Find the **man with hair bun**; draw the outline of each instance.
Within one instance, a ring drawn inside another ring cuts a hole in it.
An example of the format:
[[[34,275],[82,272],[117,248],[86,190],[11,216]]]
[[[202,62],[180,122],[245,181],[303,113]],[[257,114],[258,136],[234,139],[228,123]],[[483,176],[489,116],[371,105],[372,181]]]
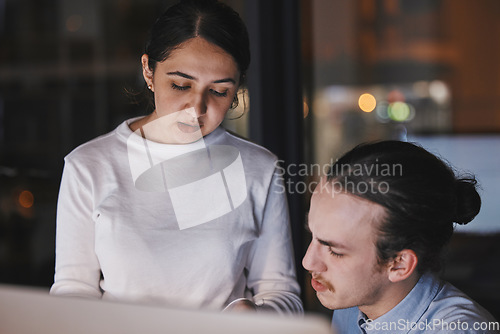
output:
[[[322,179],[312,196],[308,224],[313,236],[302,265],[311,273],[311,284],[324,307],[334,310],[332,323],[339,333],[499,333],[499,323],[483,308],[449,283],[440,280],[436,273],[440,271],[442,250],[453,234],[455,224],[467,224],[480,212],[481,200],[476,188],[477,183],[473,175],[457,176],[451,167],[435,156],[415,144],[397,141],[384,141],[359,145],[340,158],[332,167],[327,177]],[[394,167],[377,170],[376,165]]]

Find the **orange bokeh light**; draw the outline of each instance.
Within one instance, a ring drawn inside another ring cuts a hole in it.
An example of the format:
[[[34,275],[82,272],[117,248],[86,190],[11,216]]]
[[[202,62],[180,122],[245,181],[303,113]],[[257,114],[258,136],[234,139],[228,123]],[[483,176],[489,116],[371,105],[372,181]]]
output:
[[[374,110],[376,106],[376,100],[374,96],[368,93],[367,93],[360,95],[358,102],[359,107],[362,111],[366,112],[370,112]]]
[[[21,192],[18,198],[19,203],[22,207],[26,208],[30,208],[33,206],[34,202],[34,198],[33,193],[27,190],[25,190]]]

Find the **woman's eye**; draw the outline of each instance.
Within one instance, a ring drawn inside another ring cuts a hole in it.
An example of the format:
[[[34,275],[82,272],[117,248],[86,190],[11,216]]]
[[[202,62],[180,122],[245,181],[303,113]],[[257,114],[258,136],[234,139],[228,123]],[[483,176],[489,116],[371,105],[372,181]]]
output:
[[[216,90],[211,89],[210,92],[214,95],[218,97],[226,97],[227,95],[227,90],[223,92],[220,92]]]
[[[171,85],[173,89],[182,91],[186,90],[190,88],[190,86],[181,86],[174,83],[171,84],[173,85]]]

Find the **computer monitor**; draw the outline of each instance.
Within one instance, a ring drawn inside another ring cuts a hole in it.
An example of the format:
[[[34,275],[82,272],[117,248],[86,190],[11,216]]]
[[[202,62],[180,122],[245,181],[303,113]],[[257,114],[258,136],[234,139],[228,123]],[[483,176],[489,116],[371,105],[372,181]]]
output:
[[[311,315],[300,317],[281,316],[268,314],[242,313],[228,313],[172,309],[154,306],[119,303],[99,300],[50,296],[47,291],[34,288],[23,288],[14,286],[0,285],[0,333],[5,334],[133,334],[170,334],[261,334],[266,333],[281,334],[333,334],[329,321],[322,317]]]

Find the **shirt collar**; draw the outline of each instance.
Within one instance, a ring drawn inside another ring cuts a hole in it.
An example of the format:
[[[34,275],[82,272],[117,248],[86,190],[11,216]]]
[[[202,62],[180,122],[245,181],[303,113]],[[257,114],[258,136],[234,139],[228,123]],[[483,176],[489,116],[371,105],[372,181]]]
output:
[[[225,132],[225,129],[221,126],[219,126],[209,134],[203,137],[204,141],[207,146],[210,145],[214,144],[219,141]]]
[[[368,326],[365,322],[377,322],[389,324],[390,323],[397,323],[402,321],[412,323],[418,322],[433,300],[439,291],[442,282],[430,272],[421,276],[419,280],[415,286],[401,302],[388,312],[375,320],[368,320],[360,310],[358,316],[358,323],[362,331],[370,333],[369,328],[372,326]]]

